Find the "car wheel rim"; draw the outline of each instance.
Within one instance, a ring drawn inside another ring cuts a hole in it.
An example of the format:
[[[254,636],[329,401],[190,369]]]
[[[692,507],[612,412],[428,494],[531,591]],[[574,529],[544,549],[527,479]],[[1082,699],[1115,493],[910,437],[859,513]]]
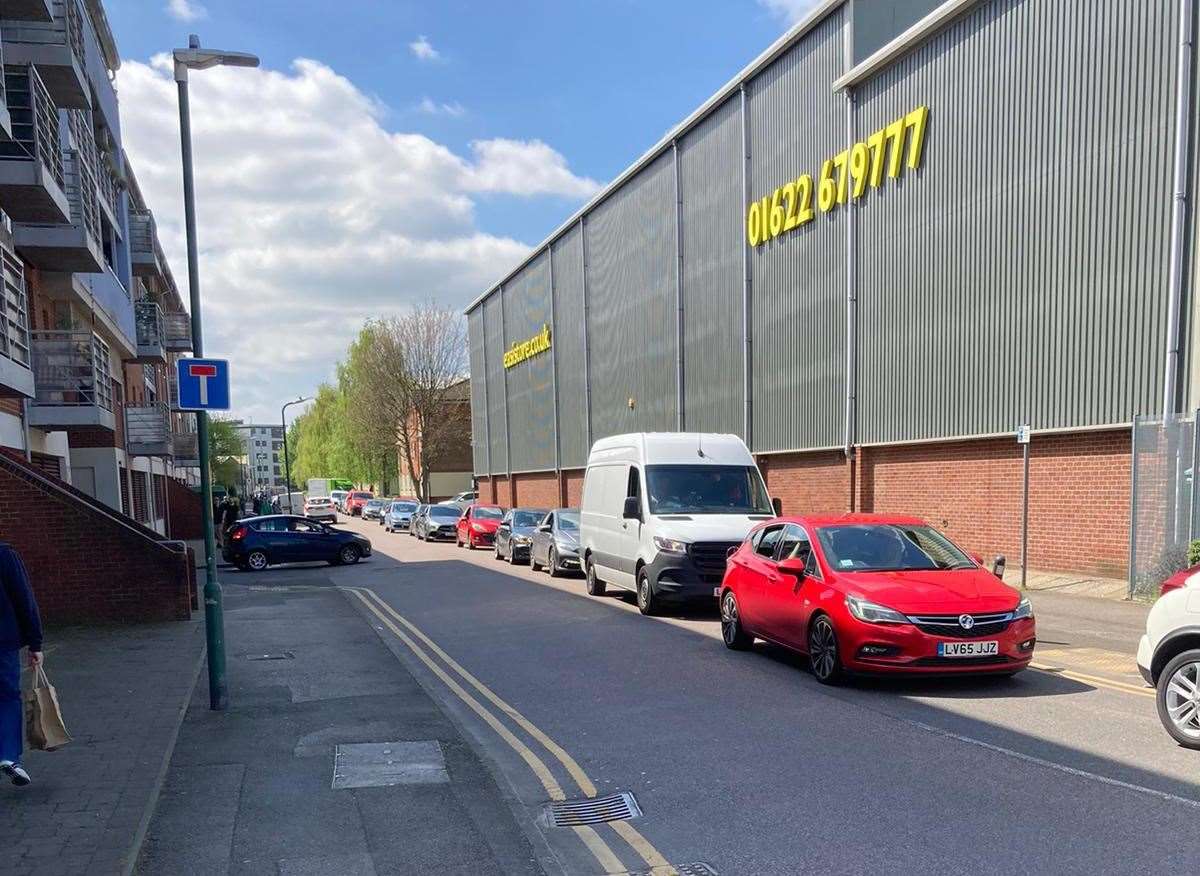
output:
[[[341,555],[343,561],[349,563],[353,562],[357,558],[357,553],[352,547],[347,547],[342,550]]]
[[[248,563],[252,569],[260,570],[267,565],[265,556],[257,552],[250,555]]]
[[[558,560],[556,552],[552,547],[548,555],[548,565],[550,569],[558,569]]]
[[[1173,724],[1179,732],[1192,739],[1200,739],[1200,662],[1188,662],[1180,666],[1172,675],[1167,685],[1165,693],[1165,701],[1167,712]]]
[[[644,608],[649,605],[650,597],[648,579],[643,577],[639,582],[638,593],[638,597],[639,605]]]
[[[836,661],[836,644],[832,628],[827,621],[820,621],[814,628],[811,638],[810,659],[814,673],[820,678],[828,678],[833,672]]]
[[[730,592],[722,602],[721,610],[722,632],[726,645],[731,643],[737,638],[738,616],[736,601]]]

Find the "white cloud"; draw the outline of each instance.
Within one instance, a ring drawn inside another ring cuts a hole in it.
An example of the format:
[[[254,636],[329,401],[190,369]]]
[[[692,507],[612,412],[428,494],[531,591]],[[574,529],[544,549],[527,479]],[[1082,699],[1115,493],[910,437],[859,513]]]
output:
[[[759,4],[777,16],[785,20],[788,24],[792,24],[800,20],[818,4],[821,0],[758,0]]]
[[[273,420],[283,399],[309,393],[326,378],[365,318],[396,313],[429,297],[449,306],[461,307],[529,252],[528,244],[477,227],[474,199],[481,194],[587,196],[598,184],[572,174],[563,157],[541,141],[485,140],[472,144],[472,155],[463,156],[425,136],[384,129],[385,108],[322,63],[299,59],[289,71],[218,68],[193,76],[191,86],[206,352],[233,360],[236,410],[242,415]],[[187,286],[176,92],[167,55],[148,65],[126,60],[118,75],[125,145],[181,289]]]
[[[182,22],[191,22],[206,18],[208,13],[205,7],[193,0],[169,0],[165,8],[170,16]]]
[[[435,61],[441,59],[441,54],[429,41],[426,36],[420,35],[417,39],[409,43],[409,47],[414,56],[421,61]]]
[[[466,111],[464,107],[456,101],[450,103],[436,102],[427,96],[425,96],[416,107],[420,112],[432,115],[448,115],[456,118],[465,115]]]

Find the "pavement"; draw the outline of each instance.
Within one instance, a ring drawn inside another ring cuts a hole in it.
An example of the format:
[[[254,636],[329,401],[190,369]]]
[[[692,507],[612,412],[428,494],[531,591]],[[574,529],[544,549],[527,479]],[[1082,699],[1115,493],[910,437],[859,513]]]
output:
[[[24,761],[35,782],[24,790],[0,783],[0,874],[51,876],[62,874],[121,874],[131,865],[154,807],[178,729],[199,668],[204,644],[203,628],[197,621],[151,625],[48,628],[45,641],[46,670],[57,692],[65,723],[74,741],[56,752],[27,751]]]
[[[399,874],[542,874],[538,857],[491,772],[447,716],[396,659],[375,630],[336,587],[349,571],[368,572],[374,564],[368,561],[353,570],[312,565],[274,569],[259,574],[223,572],[230,709],[210,712],[205,685],[193,697],[137,870],[138,874],[278,874],[284,876]]]
[[[343,577],[418,680],[458,720],[494,764],[566,872],[583,874],[649,870],[729,874],[926,872],[935,865],[945,872],[1151,873],[1164,871],[1168,859],[1156,837],[1172,835],[1171,859],[1196,860],[1200,843],[1192,830],[1200,805],[1196,753],[1178,747],[1160,727],[1152,693],[1135,673],[1134,652],[1148,606],[1046,591],[1032,593],[1040,639],[1033,669],[1013,679],[929,679],[857,682],[833,689],[815,683],[802,658],[763,644],[742,655],[724,650],[713,611],[644,619],[628,597],[588,598],[579,579],[557,579],[446,544],[427,544],[356,521],[344,525],[370,535],[376,554]],[[548,799],[590,797],[593,793],[631,792],[642,812],[631,820],[598,825],[589,839],[549,825],[543,816]]]

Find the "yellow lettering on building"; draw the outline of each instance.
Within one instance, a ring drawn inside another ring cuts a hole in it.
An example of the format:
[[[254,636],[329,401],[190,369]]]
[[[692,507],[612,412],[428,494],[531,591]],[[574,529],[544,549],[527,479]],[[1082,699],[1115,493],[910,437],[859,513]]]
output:
[[[551,349],[552,343],[550,327],[544,324],[540,332],[526,341],[514,342],[509,349],[503,356],[503,364],[506,369],[511,368],[541,353]]]

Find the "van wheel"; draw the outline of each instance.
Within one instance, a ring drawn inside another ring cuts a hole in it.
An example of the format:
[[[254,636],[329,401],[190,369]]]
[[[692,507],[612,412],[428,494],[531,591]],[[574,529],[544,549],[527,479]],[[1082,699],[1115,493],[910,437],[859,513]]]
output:
[[[606,592],[606,583],[597,577],[592,558],[589,556],[586,561],[585,578],[586,576],[586,590],[589,595],[596,596],[604,596]]]
[[[647,572],[645,568],[639,571],[637,578],[637,602],[639,610],[643,615],[652,616],[658,613],[660,600],[655,595]]]

